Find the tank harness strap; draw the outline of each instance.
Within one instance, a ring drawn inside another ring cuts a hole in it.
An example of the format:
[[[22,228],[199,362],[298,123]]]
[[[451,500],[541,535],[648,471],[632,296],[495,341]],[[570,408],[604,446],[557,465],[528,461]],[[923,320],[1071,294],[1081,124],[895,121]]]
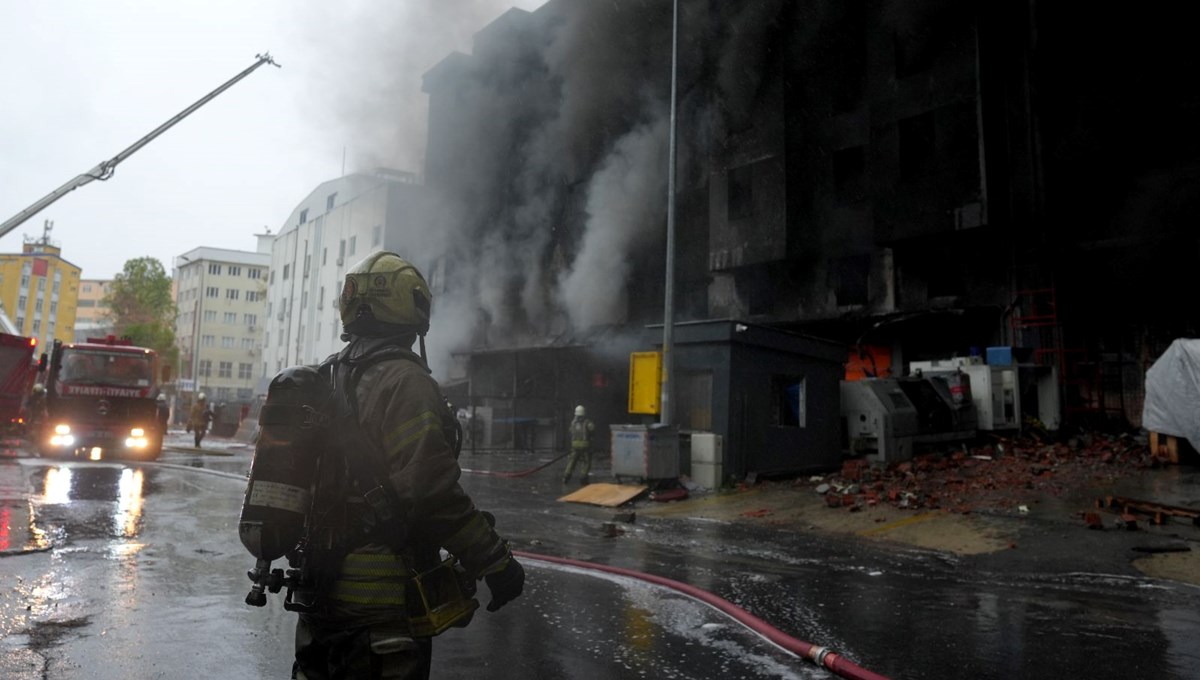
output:
[[[373,513],[376,527],[385,526],[390,528],[389,536],[390,542],[403,542],[406,534],[401,504],[392,488],[385,455],[363,433],[358,420],[357,386],[365,370],[384,360],[405,357],[400,353],[381,352],[353,365],[336,360],[333,370],[337,409],[337,419],[343,426],[337,429],[343,438],[343,449],[348,470],[361,496]]]

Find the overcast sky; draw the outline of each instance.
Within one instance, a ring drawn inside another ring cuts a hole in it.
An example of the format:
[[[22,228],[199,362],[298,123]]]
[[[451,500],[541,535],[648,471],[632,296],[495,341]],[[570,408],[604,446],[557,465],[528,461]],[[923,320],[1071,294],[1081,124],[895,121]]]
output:
[[[420,75],[453,50],[470,51],[470,35],[513,6],[532,11],[542,0],[357,0],[335,4],[319,0],[105,0],[6,3],[0,34],[0,222],[9,218],[76,176],[116,154],[254,62],[256,53],[269,51],[283,68],[261,67],[118,166],[114,178],[80,187],[0,239],[0,252],[20,252],[23,236],[41,236],[44,220],[54,221],[51,237],[61,245],[63,258],[81,267],[83,278],[111,278],[130,257],[153,256],[170,271],[173,257],[198,246],[254,250],[254,233],[277,232],[294,207],[319,183],[347,172],[382,164],[422,172],[426,97],[420,90]]]

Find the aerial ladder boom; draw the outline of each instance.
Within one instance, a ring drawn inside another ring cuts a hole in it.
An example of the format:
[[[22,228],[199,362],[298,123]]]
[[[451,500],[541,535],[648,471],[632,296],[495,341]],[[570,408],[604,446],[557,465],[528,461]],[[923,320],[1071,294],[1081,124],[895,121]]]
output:
[[[75,177],[16,215],[0,224],[0,238],[68,193],[95,180],[107,180],[112,176],[117,165],[160,135],[264,64],[279,66],[268,53],[256,55],[256,62],[228,81],[176,115],[110,159],[103,161],[90,170]]]

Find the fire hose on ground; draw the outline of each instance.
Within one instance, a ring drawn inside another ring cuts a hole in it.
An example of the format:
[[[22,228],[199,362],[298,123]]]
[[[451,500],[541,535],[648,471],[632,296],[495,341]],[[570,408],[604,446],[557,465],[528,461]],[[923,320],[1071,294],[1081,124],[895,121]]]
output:
[[[605,572],[651,583],[676,591],[710,606],[726,614],[756,634],[782,649],[848,680],[890,680],[886,677],[861,667],[833,650],[790,636],[734,604],[712,593],[682,582],[655,575],[624,568],[572,559],[513,550],[515,556],[532,560],[564,565],[582,569]],[[464,473],[480,474],[508,478],[519,478],[533,474],[564,458],[568,454],[563,454],[535,468],[514,472],[462,469]]]

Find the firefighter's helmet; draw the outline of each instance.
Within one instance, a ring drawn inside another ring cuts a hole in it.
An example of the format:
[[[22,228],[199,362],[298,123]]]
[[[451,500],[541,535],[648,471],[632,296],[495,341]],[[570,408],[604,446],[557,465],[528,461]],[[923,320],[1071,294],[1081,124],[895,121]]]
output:
[[[586,412],[584,406],[580,405],[576,405],[574,412],[575,417],[581,417],[585,416]]]
[[[156,401],[161,402],[165,402],[166,400],[166,395],[164,394],[160,394],[156,397]]]
[[[40,394],[45,392],[45,386],[41,383],[35,383],[32,387],[32,391],[36,394]]]
[[[431,310],[431,295],[425,280],[415,266],[394,253],[385,251],[372,254],[347,271],[339,302],[340,316],[346,333],[364,336],[387,336],[410,333],[423,336],[429,329]]]
[[[197,397],[197,400],[202,402],[207,400],[205,393],[199,393]]]

